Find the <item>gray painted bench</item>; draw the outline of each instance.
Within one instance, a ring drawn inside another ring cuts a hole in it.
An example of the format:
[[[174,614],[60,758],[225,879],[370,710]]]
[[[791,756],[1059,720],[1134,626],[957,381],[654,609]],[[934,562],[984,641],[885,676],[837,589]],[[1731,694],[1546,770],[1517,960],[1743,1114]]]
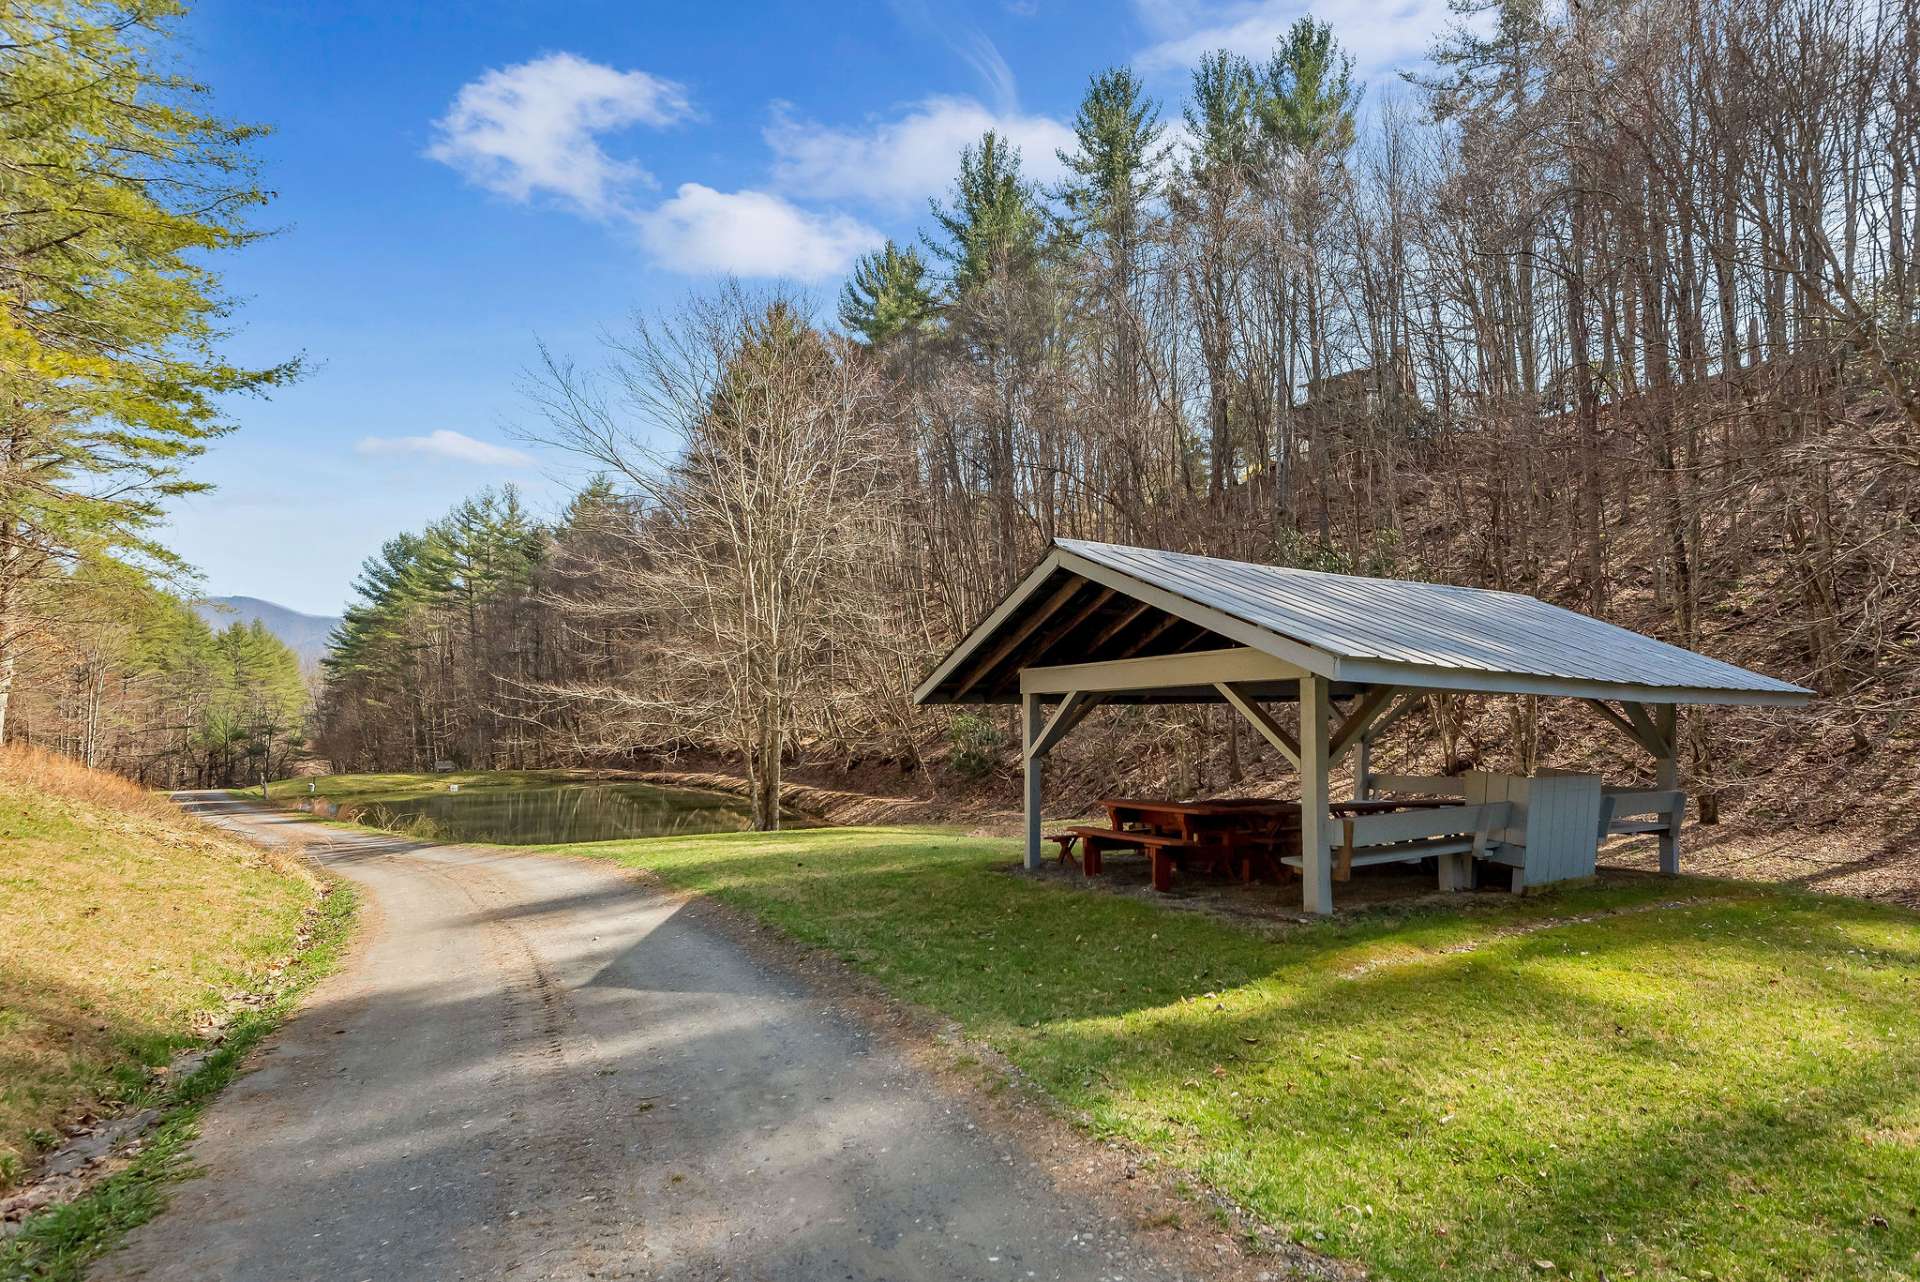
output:
[[[1375,815],[1363,815],[1339,820],[1339,835],[1333,854],[1335,881],[1350,880],[1353,868],[1438,857],[1441,890],[1464,888],[1471,859],[1488,854],[1491,832],[1506,826],[1511,812],[1511,804],[1503,801],[1476,805],[1457,805]],[[1302,856],[1287,856],[1281,862],[1297,869],[1303,866]]]

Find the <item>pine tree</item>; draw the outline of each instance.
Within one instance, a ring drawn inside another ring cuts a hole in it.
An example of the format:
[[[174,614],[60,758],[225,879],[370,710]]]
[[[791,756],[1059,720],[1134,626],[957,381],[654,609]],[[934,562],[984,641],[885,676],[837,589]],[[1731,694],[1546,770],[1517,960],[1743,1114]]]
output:
[[[902,248],[890,239],[882,250],[862,256],[855,264],[850,278],[843,287],[838,313],[841,326],[875,349],[889,346],[896,338],[915,336],[931,328],[938,309],[928,282],[926,263],[913,247]]]
[[[1263,72],[1259,105],[1260,124],[1267,137],[1293,153],[1304,155],[1345,153],[1353,144],[1360,91],[1352,82],[1352,58],[1340,50],[1329,25],[1305,15],[1297,20],[1278,44]]]
[[[932,201],[933,218],[945,236],[945,241],[928,241],[934,254],[950,265],[953,294],[961,296],[998,278],[1019,279],[1038,267],[1044,250],[1044,224],[1035,189],[1022,175],[1020,151],[996,132],[988,130],[976,145],[962,149],[958,178],[948,206]]]
[[[267,199],[253,181],[247,149],[260,130],[215,119],[195,109],[203,87],[157,69],[182,4],[174,0],[52,0],[0,6],[0,303],[0,735],[20,645],[37,624],[23,609],[29,583],[85,554],[115,553],[150,564],[171,565],[174,559],[149,537],[168,499],[203,488],[182,473],[182,464],[228,427],[219,400],[235,393],[261,390],[294,376],[294,364],[252,370],[219,355],[230,305],[208,259],[256,239],[245,217]]]
[[[1158,105],[1146,96],[1142,82],[1129,68],[1116,68],[1093,77],[1074,120],[1077,149],[1057,153],[1071,174],[1056,193],[1066,208],[1066,221],[1079,239],[1100,236],[1126,243],[1136,234],[1144,207],[1155,195],[1162,179],[1160,168],[1167,155]]]

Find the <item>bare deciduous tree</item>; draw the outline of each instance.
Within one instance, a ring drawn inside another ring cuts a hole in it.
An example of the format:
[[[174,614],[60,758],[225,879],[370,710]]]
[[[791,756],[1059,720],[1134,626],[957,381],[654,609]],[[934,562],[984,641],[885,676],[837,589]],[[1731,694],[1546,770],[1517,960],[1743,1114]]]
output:
[[[549,440],[617,476],[631,497],[613,531],[627,545],[584,610],[617,609],[649,621],[643,655],[631,669],[563,692],[615,706],[637,737],[726,744],[738,753],[750,778],[755,828],[778,828],[783,755],[795,737],[832,714],[835,668],[874,637],[874,567],[897,514],[889,500],[892,467],[881,382],[872,364],[814,327],[800,298],[728,287],[665,322],[637,321],[632,335],[609,343],[610,363],[596,376],[550,358],[539,386]]]

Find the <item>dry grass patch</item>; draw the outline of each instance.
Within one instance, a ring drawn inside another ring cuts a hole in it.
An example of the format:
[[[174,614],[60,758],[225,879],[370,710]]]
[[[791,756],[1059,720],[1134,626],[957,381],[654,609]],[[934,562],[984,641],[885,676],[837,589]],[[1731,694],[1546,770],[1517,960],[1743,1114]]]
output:
[[[297,859],[270,855],[181,814],[164,799],[127,781],[43,752],[12,747],[0,751],[0,980],[0,1192],[18,1182],[36,1152],[54,1142],[62,1125],[109,1108],[144,1087],[149,1071],[209,1028],[229,992],[248,988],[285,957],[320,884]]]

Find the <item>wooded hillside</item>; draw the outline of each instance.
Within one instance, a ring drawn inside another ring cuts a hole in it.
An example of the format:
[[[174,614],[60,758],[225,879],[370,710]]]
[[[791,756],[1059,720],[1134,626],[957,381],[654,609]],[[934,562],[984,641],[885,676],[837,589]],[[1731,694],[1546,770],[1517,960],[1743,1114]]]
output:
[[[948,781],[1013,764],[993,723],[910,708],[912,684],[1060,535],[1528,592],[1822,691],[1812,714],[1723,712],[1687,718],[1688,765],[1706,817],[1729,805],[1768,823],[1877,825],[1913,801],[1920,579],[1911,556],[1920,501],[1920,324],[1913,247],[1920,234],[1920,36],[1909,6],[1878,0],[1636,0],[1575,8],[1506,3],[1438,47],[1430,77],[1364,102],[1333,29],[1305,19],[1260,63],[1223,53],[1201,61],[1184,104],[1156,104],[1126,68],[1094,75],[1077,116],[1067,182],[1045,190],[1023,178],[1019,153],[990,133],[968,150],[919,247],[892,245],[862,262],[842,295],[836,333],[793,295],[730,290],[613,340],[598,358],[547,352],[530,434],[579,454],[605,473],[552,528],[536,528],[508,494],[483,497],[371,563],[332,660],[322,748],[344,768],[614,761],[685,750],[729,751],[762,786],[787,763],[934,765]],[[1210,787],[1252,768],[1228,719],[1187,712],[1104,712],[1090,745],[1102,782]],[[1584,725],[1530,700],[1438,701],[1406,732],[1447,762],[1625,759]]]

